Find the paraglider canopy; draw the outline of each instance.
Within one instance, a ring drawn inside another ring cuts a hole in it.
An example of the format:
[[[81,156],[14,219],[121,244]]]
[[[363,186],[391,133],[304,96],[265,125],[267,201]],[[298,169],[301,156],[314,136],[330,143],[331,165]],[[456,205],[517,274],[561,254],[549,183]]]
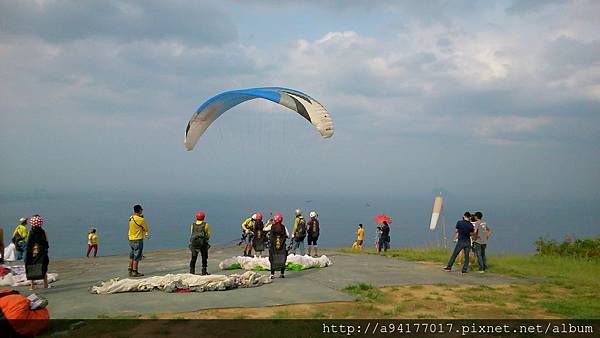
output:
[[[188,151],[193,150],[197,142],[211,124],[220,116],[225,112],[237,105],[246,101],[259,98],[268,100],[279,104],[296,112],[312,124],[317,130],[323,138],[330,138],[333,134],[333,122],[329,113],[321,104],[309,96],[297,90],[279,87],[263,87],[229,91],[221,93],[204,102],[193,115],[187,125],[185,132],[184,145]]]

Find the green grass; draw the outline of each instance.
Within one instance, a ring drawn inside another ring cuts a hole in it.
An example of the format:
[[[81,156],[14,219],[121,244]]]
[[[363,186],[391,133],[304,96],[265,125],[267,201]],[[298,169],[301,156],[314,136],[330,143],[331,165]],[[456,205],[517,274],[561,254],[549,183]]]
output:
[[[359,296],[359,300],[373,302],[382,303],[386,303],[388,300],[384,296],[383,292],[379,289],[374,287],[370,284],[362,283],[357,284],[351,284],[343,288],[342,291],[347,293],[354,294]]]
[[[390,250],[386,252],[377,253],[375,249],[366,248],[359,252],[344,248],[336,250],[339,252],[349,253],[370,254],[379,255],[396,258],[399,258],[411,261],[430,261],[444,263],[448,262],[449,255],[449,251],[445,249],[431,248],[406,248]]]
[[[488,260],[489,272],[519,277],[528,279],[537,283],[533,290],[546,294],[549,298],[535,303],[550,312],[573,319],[600,319],[600,265],[600,260],[557,256],[517,255],[507,255],[499,256],[489,255]],[[380,255],[411,261],[425,261],[446,264],[451,254],[450,250],[435,248],[403,248],[389,251]],[[532,290],[530,285],[519,285],[514,287],[520,295],[525,306],[529,307],[528,301],[529,295]],[[347,249],[339,249],[340,252],[349,252],[361,254],[379,254],[372,249],[364,249],[358,252]],[[568,297],[561,297],[554,294],[551,289],[557,286],[564,289],[568,292]],[[484,300],[483,295],[470,298],[474,300]],[[472,287],[482,290],[485,286]],[[489,301],[495,302],[499,299],[489,299]],[[477,267],[475,262],[471,267]]]

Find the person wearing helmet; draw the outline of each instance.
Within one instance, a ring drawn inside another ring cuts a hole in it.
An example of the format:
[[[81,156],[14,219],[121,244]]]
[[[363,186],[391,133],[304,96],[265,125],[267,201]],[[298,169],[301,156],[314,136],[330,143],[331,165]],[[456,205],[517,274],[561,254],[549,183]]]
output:
[[[301,255],[305,254],[304,242],[307,232],[307,227],[306,222],[302,214],[300,209],[296,209],[295,212],[296,216],[295,218],[291,241],[293,242],[292,253],[296,254],[296,251],[299,247]]]
[[[252,243],[254,235],[255,226],[255,222],[257,217],[257,213],[251,215],[251,217],[247,218],[241,223],[242,235],[241,242],[245,244],[243,256],[251,257],[252,251]]]
[[[311,255],[312,248],[314,248],[314,257],[317,257],[318,254],[317,243],[319,236],[320,231],[320,227],[319,222],[317,218],[318,216],[315,211],[311,211],[309,215],[310,219],[307,224],[308,226],[307,232],[308,238],[308,255]]]
[[[280,278],[285,278],[284,274],[286,265],[287,255],[286,239],[289,237],[289,233],[286,227],[282,224],[283,220],[283,215],[280,213],[276,213],[271,221],[269,221],[263,230],[268,232],[270,244],[269,247],[269,259],[271,267],[271,276],[273,276],[276,270],[280,270]]]
[[[130,215],[128,237],[130,246],[129,265],[128,271],[130,277],[140,277],[144,275],[138,271],[139,263],[141,261],[143,254],[143,239],[148,236],[148,226],[145,221],[143,213],[143,209],[141,205],[135,205],[133,208],[134,213],[131,217]]]
[[[211,234],[210,225],[204,221],[205,219],[205,212],[199,211],[196,215],[196,221],[191,224],[191,234],[189,247],[191,252],[190,269],[190,274],[195,274],[195,267],[198,255],[200,252],[202,263],[202,270],[201,275],[210,275],[207,271],[207,267],[208,251],[210,247],[209,242]]]
[[[264,230],[264,225],[262,219],[262,214],[257,211],[256,216],[254,223],[254,234],[252,244],[252,246],[255,252],[255,257],[257,253],[259,257],[262,257],[262,252],[264,251],[266,244],[266,234]]]
[[[28,221],[27,218],[20,218],[19,223],[16,227],[13,233],[12,239],[12,243],[14,243],[16,252],[16,260],[22,260],[23,258],[27,242],[28,231],[26,226]]]
[[[35,281],[43,279],[44,288],[48,288],[47,274],[49,262],[49,258],[48,254],[49,244],[47,238],[46,233],[42,227],[43,223],[42,217],[38,215],[34,215],[28,220],[31,225],[31,230],[28,236],[27,241],[25,260],[26,275],[27,279],[31,281],[30,291],[35,289]]]

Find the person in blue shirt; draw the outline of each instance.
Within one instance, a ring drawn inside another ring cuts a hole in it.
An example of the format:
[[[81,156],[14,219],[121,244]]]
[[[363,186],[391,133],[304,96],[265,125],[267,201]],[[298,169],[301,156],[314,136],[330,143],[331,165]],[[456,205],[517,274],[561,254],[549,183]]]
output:
[[[452,255],[445,269],[443,270],[451,271],[453,265],[458,255],[462,251],[464,251],[464,261],[462,269],[462,273],[468,273],[469,255],[471,247],[471,235],[474,231],[474,225],[470,222],[471,216],[470,212],[466,211],[463,216],[463,219],[458,221],[456,225],[458,240],[455,247]]]

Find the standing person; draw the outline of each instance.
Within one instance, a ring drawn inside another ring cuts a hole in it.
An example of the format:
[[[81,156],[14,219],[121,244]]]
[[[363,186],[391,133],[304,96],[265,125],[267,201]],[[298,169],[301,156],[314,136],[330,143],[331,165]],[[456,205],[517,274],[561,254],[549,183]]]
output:
[[[380,246],[382,230],[381,226],[377,226],[376,228],[376,232],[375,247],[378,253],[379,251],[380,253]]]
[[[364,233],[363,224],[359,224],[358,226],[357,233],[357,241],[356,241],[358,250],[359,249],[363,249],[362,248],[364,237]]]
[[[254,233],[252,245],[255,252],[260,257],[262,257],[262,253],[266,246],[266,235],[264,229],[264,225],[262,219],[262,214],[259,212],[256,213],[256,218],[254,226]]]
[[[31,225],[31,230],[28,236],[27,241],[25,260],[26,275],[27,279],[31,281],[30,291],[35,289],[35,281],[42,279],[44,288],[48,288],[47,274],[49,262],[48,250],[49,246],[46,233],[42,227],[43,223],[43,219],[39,215],[35,215],[28,220]]]
[[[257,215],[253,214],[242,222],[241,226],[242,230],[242,242],[245,243],[244,251],[243,256],[250,257],[252,252],[252,243],[253,237],[254,232],[255,222]]]
[[[20,218],[19,223],[16,227],[13,233],[12,241],[15,245],[15,249],[17,254],[16,259],[18,261],[23,259],[25,248],[26,250],[28,231],[26,226],[27,224],[27,218]]]
[[[463,219],[458,221],[456,225],[458,236],[457,242],[453,252],[447,266],[444,270],[450,271],[460,251],[464,251],[464,261],[462,269],[462,273],[468,273],[469,258],[469,254],[471,245],[471,235],[474,231],[474,228],[470,221],[471,215],[468,211],[463,214]]]
[[[93,226],[88,234],[88,247],[86,255],[89,259],[89,255],[92,249],[94,250],[94,256],[92,257],[96,257],[98,248],[97,241],[97,231]]]
[[[305,255],[304,240],[307,234],[307,225],[305,220],[302,214],[300,209],[296,209],[295,212],[296,216],[294,221],[294,225],[292,235],[293,246],[292,251],[295,255],[297,249],[300,248],[301,255]]]
[[[196,221],[191,224],[191,234],[189,247],[191,252],[190,269],[190,274],[195,274],[195,267],[198,255],[200,252],[202,263],[202,270],[201,275],[210,275],[207,271],[208,250],[210,249],[209,241],[211,234],[211,230],[209,224],[204,221],[205,217],[205,212],[199,211],[196,215]]]
[[[387,222],[388,221],[383,221],[383,225],[381,228],[381,233],[379,245],[378,250],[378,252],[381,252],[382,247],[384,251],[386,253],[390,246],[390,228]]]
[[[283,215],[280,213],[276,213],[273,217],[273,222],[269,221],[263,230],[269,232],[269,259],[271,267],[271,276],[273,276],[276,270],[280,270],[280,277],[284,278],[287,257],[286,240],[289,236],[289,233],[286,227],[282,224],[283,220]]]
[[[476,254],[478,262],[479,268],[479,272],[482,273],[487,269],[487,265],[486,252],[487,242],[492,233],[492,229],[488,227],[486,222],[482,220],[483,214],[479,211],[475,213],[475,222],[473,240],[473,248]]]
[[[320,226],[318,218],[317,220],[318,215],[317,215],[316,211],[312,211],[309,213],[310,219],[307,224],[308,226],[307,232],[308,238],[308,255],[311,256],[311,248],[314,248],[314,256],[312,257],[317,257],[318,253],[317,244],[320,232]]]
[[[145,221],[143,214],[143,209],[141,205],[135,205],[133,209],[134,213],[129,220],[129,227],[128,236],[130,248],[129,263],[129,277],[140,277],[145,275],[139,272],[138,267],[143,255],[143,240],[148,234],[148,226]]]

